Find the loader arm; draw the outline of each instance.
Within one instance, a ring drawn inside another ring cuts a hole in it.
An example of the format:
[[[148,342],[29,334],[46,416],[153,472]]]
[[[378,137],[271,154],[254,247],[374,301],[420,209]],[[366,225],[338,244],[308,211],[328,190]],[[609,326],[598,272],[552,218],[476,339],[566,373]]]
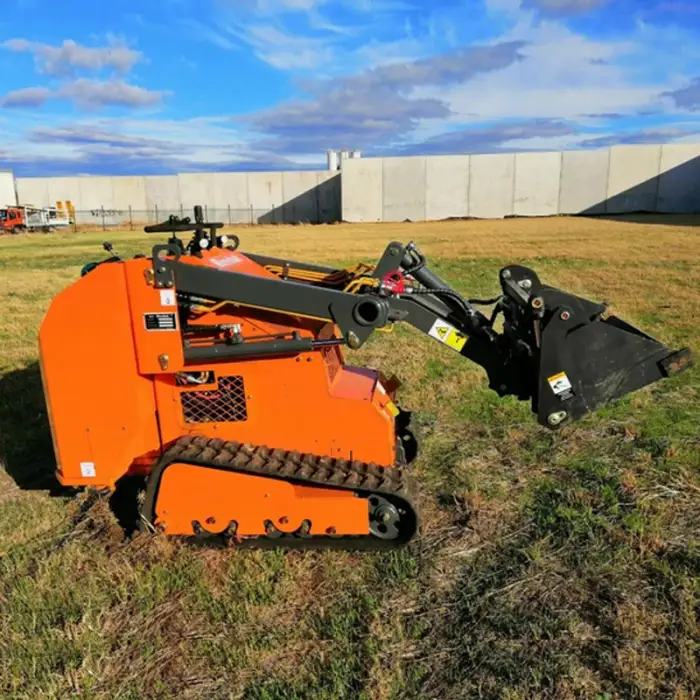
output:
[[[321,349],[331,344],[346,345],[352,349],[361,348],[374,331],[403,321],[486,369],[490,387],[501,396],[512,395],[530,404],[540,424],[554,430],[620,397],[689,368],[694,362],[688,349],[675,351],[615,316],[602,318],[607,307],[543,284],[533,270],[517,265],[505,266],[499,273],[501,293],[491,300],[467,300],[429,269],[425,257],[414,244],[390,243],[375,267],[361,265],[345,270],[243,252],[244,256],[276,274],[270,278],[190,264],[186,248],[172,239],[168,244],[153,247],[153,268],[155,287],[176,289],[182,310],[194,299],[222,301],[284,315],[329,321],[339,329],[340,337],[322,340],[297,335],[268,339],[239,339],[234,343],[189,347],[185,340],[184,357],[187,362],[271,356]],[[477,304],[494,306],[489,318],[476,308]],[[201,229],[188,253],[197,256]],[[493,324],[499,315],[503,315],[503,332],[497,332]],[[205,246],[217,244],[213,233]]]

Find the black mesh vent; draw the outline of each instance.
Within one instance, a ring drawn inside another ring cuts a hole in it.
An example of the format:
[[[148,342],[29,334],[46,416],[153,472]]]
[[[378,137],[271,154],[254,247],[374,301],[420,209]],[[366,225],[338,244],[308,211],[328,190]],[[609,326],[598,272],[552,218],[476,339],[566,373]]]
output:
[[[181,402],[184,419],[188,423],[231,422],[238,422],[247,420],[247,405],[243,377],[236,376],[232,377],[219,377],[217,390],[181,391]]]

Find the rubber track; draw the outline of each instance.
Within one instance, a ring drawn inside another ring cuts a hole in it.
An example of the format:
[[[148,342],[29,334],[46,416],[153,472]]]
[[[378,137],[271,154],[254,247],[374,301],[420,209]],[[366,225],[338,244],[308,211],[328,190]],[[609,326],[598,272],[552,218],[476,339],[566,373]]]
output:
[[[149,477],[142,513],[145,521],[153,523],[158,487],[164,471],[173,463],[185,463],[204,467],[257,475],[312,486],[349,490],[367,498],[374,494],[384,497],[405,512],[400,522],[401,536],[392,540],[385,540],[372,535],[361,536],[305,535],[281,535],[246,538],[236,542],[237,546],[264,548],[270,547],[381,550],[401,548],[410,541],[418,529],[418,517],[413,504],[414,484],[402,463],[390,467],[358,461],[352,461],[235,442],[201,436],[186,436],[177,440],[165,453]],[[191,539],[208,544],[231,544],[223,535],[202,532]]]

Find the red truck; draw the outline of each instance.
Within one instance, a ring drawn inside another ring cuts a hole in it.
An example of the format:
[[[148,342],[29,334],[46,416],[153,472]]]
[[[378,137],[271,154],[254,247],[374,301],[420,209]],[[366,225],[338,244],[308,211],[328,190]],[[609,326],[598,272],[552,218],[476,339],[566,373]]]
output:
[[[70,218],[66,211],[52,207],[39,208],[26,206],[13,206],[0,209],[0,232],[18,233],[26,231],[36,231],[51,232],[57,228],[64,228],[70,225]]]

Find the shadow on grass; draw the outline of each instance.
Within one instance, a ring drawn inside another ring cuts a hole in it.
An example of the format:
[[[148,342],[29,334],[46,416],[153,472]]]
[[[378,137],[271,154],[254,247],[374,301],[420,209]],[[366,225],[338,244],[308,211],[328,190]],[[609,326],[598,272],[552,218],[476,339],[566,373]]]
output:
[[[44,396],[39,365],[35,362],[23,369],[12,371],[0,377],[0,460],[6,472],[15,482],[20,489],[48,491],[52,495],[65,495],[67,490],[62,487],[55,477],[56,464]]]

